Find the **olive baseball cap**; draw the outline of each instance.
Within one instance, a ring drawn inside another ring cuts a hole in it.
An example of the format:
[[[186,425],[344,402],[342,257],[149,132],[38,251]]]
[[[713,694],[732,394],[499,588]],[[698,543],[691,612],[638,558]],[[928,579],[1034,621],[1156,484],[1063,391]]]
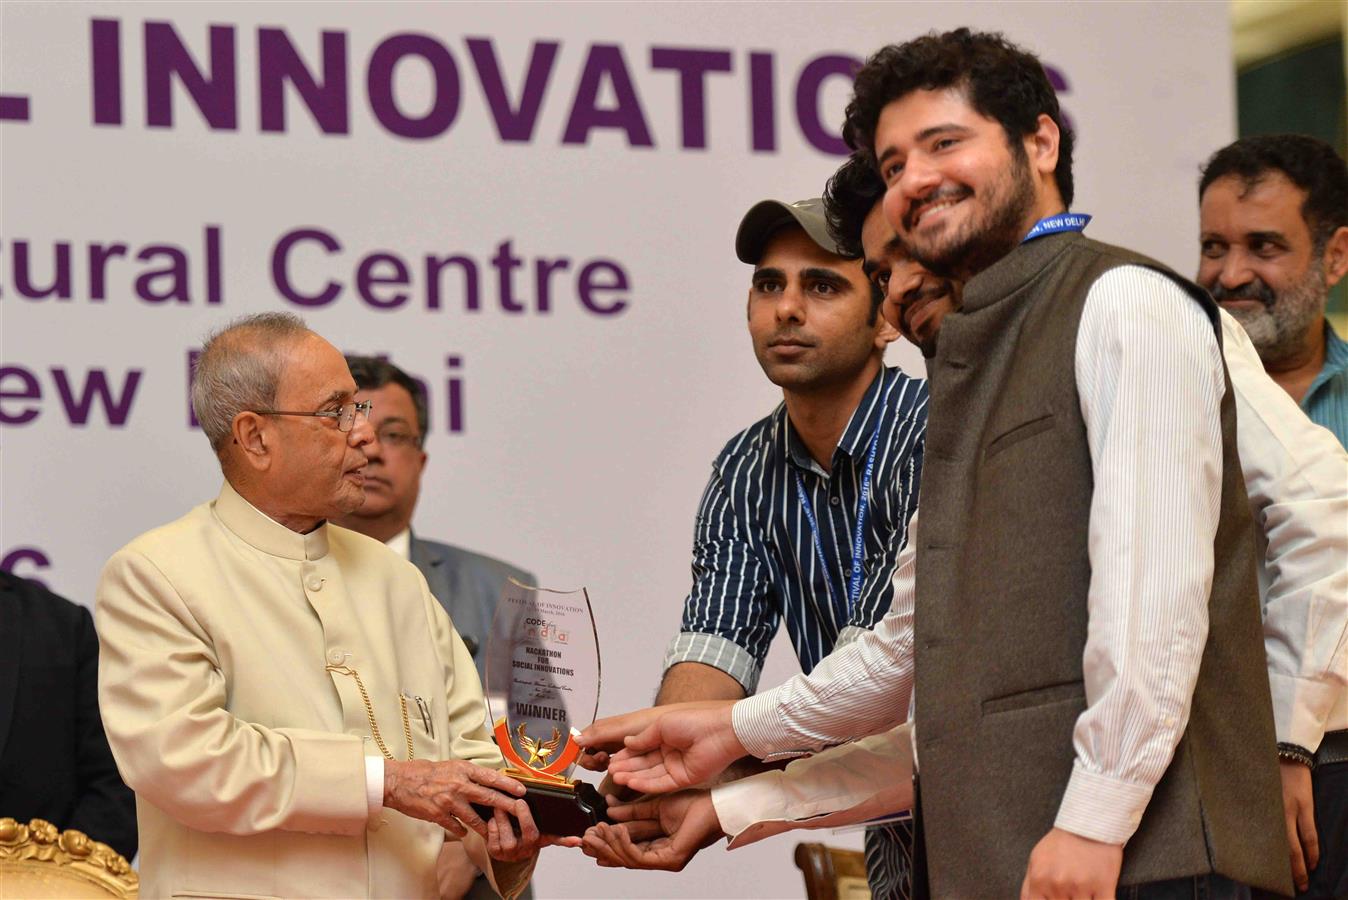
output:
[[[816,244],[829,253],[845,258],[852,258],[840,250],[829,232],[823,200],[818,197],[790,203],[774,200],[763,200],[751,207],[741,220],[735,240],[736,255],[742,262],[753,265],[758,263],[769,240],[781,227],[793,225],[801,227]]]

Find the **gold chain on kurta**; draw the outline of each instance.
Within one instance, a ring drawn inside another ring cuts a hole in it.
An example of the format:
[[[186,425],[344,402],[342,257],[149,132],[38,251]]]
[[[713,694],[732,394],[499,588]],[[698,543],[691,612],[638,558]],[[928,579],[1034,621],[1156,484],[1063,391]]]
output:
[[[357,670],[345,665],[327,665],[326,671],[351,676],[355,681],[365,707],[372,737],[378,748],[387,760],[395,759],[383,740],[376,721],[369,695]],[[403,729],[407,747],[409,761],[415,759],[406,696],[400,692],[399,697]]]

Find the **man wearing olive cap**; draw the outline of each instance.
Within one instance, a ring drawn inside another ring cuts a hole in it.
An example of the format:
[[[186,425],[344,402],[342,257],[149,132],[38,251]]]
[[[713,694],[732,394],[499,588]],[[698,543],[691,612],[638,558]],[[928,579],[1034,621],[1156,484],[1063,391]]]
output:
[[[891,606],[893,569],[917,501],[927,406],[927,385],[883,364],[884,351],[898,334],[878,313],[882,297],[869,286],[860,260],[843,255],[829,235],[821,200],[812,199],[790,204],[767,200],[754,205],[742,219],[735,242],[738,259],[753,266],[746,315],[754,352],[767,378],[783,390],[783,402],[770,414],[732,438],[717,457],[697,514],[692,564],[693,584],[686,600],[681,629],[668,648],[658,703],[742,697],[754,692],[772,638],[783,620],[803,670],[808,673],[825,655],[870,629]],[[908,862],[893,830],[903,824],[870,829],[866,841],[868,871],[876,899],[899,897]]]

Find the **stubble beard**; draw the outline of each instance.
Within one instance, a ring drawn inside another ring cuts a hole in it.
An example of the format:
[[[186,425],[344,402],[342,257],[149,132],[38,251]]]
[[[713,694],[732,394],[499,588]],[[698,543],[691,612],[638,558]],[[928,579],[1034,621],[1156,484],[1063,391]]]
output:
[[[1311,265],[1302,280],[1276,295],[1259,279],[1252,285],[1236,291],[1225,291],[1217,284],[1212,291],[1215,299],[1258,299],[1264,303],[1262,308],[1228,309],[1229,313],[1243,326],[1266,368],[1274,368],[1303,355],[1309,334],[1321,323],[1328,286],[1322,267],[1316,262]]]
[[[968,223],[962,233],[955,235],[942,246],[920,247],[905,241],[907,251],[926,268],[938,276],[965,281],[993,264],[1012,251],[1023,237],[1024,224],[1034,206],[1035,192],[1027,158],[1022,147],[1012,145],[1012,165],[1007,177],[987,189],[984,216],[978,221]]]
[[[833,388],[850,381],[864,368],[869,359],[869,354],[852,365],[851,360],[843,358],[843,351],[836,351],[827,357],[817,357],[807,363],[799,363],[777,366],[768,364],[763,356],[758,357],[760,364],[769,381],[786,392],[803,395]]]

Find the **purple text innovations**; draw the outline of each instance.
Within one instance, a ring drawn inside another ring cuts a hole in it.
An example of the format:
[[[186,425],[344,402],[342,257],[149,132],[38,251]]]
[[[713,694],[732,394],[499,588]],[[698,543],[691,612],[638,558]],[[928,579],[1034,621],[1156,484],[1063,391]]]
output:
[[[167,21],[143,21],[139,55],[129,46],[121,19],[93,18],[89,24],[92,122],[98,126],[127,127],[124,102],[128,92],[143,92],[145,127],[171,130],[191,108],[211,131],[279,133],[311,128],[326,136],[344,136],[353,133],[352,104],[365,103],[376,127],[391,136],[411,140],[450,139],[470,92],[478,92],[499,141],[524,144],[556,140],[562,145],[588,145],[595,134],[618,134],[633,148],[675,147],[689,151],[736,143],[756,153],[776,153],[790,120],[803,143],[824,154],[843,155],[847,150],[838,132],[842,112],[825,104],[826,84],[846,91],[860,58],[827,52],[806,58],[796,71],[773,51],[699,47],[652,46],[641,48],[598,42],[582,46],[536,38],[522,59],[505,59],[490,36],[451,37],[417,32],[392,33],[375,42],[366,59],[355,60],[347,31],[331,30],[295,37],[280,27],[259,27],[252,32],[231,24],[210,24],[203,42]],[[743,96],[744,120],[739,134],[709,134],[708,96],[726,89]],[[431,79],[430,103],[402,95],[397,71],[405,65],[425,69]],[[41,97],[0,95],[0,120],[30,121]],[[538,127],[545,103],[565,109],[564,127],[557,138],[539,137]],[[651,94],[666,95],[665,78],[675,86],[676,108],[657,108],[641,98],[643,82]],[[256,75],[256,92],[241,90]],[[189,43],[203,44],[205,52],[194,52]]]

